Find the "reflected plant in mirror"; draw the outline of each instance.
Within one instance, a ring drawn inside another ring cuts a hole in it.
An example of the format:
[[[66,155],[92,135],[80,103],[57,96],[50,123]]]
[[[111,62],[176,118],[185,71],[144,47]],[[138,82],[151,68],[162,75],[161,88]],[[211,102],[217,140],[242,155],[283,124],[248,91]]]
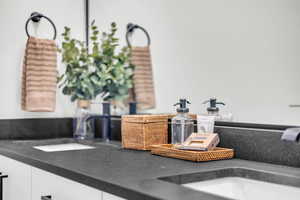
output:
[[[94,62],[95,66],[97,70],[96,75],[92,77],[95,84],[98,84],[97,93],[100,93],[103,100],[111,102],[116,110],[116,106],[124,107],[123,100],[128,98],[129,89],[133,87],[133,70],[134,66],[130,64],[130,49],[127,47],[119,47],[122,49],[118,52],[119,43],[119,39],[115,35],[117,31],[117,27],[116,23],[112,22],[109,32],[102,32],[101,36],[99,36],[99,31],[97,26],[95,26],[95,21],[93,21],[91,27],[92,31],[92,35],[90,38],[92,42],[92,51],[91,56]]]
[[[119,39],[115,37],[117,29],[116,23],[112,23],[109,32],[102,32],[101,38],[99,35],[100,33],[94,21],[93,21],[91,25],[92,34],[91,38],[92,42],[92,51],[90,54],[87,48],[82,41],[70,37],[71,32],[71,28],[65,27],[65,31],[62,35],[64,39],[60,51],[62,54],[62,61],[66,66],[66,70],[59,78],[60,83],[59,87],[63,87],[63,94],[71,96],[71,101],[80,100],[91,100],[100,95],[104,101],[121,101],[128,97],[128,90],[132,88],[133,68],[129,61],[130,55],[130,49],[127,47],[123,47],[118,53],[117,50]]]
[[[119,39],[115,37],[117,29],[116,23],[112,23],[109,32],[102,32],[100,37],[98,28],[93,20],[91,27],[92,34],[90,38],[92,41],[92,50],[90,53],[84,42],[71,37],[71,29],[66,26],[63,34],[62,32],[63,40],[59,51],[62,55],[62,61],[66,67],[64,73],[58,78],[63,94],[70,96],[72,102],[77,101],[76,122],[76,130],[74,134],[76,138],[93,138],[93,132],[91,123],[89,119],[91,115],[90,112],[90,101],[95,99],[97,96],[101,96],[101,100],[112,102],[116,105],[116,102],[120,102],[127,98],[129,89],[132,88],[133,68],[129,61],[130,53],[130,48],[124,47],[118,51],[119,44],[118,43]]]

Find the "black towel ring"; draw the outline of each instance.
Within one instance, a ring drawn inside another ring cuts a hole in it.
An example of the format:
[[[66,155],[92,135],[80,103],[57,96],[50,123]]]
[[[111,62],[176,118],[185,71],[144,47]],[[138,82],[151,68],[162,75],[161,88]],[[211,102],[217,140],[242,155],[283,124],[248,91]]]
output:
[[[53,27],[54,29],[54,35],[53,40],[57,39],[56,38],[57,32],[55,25],[51,19],[46,16],[42,14],[37,12],[33,12],[26,22],[25,26],[25,30],[28,37],[30,37],[29,33],[28,32],[28,25],[30,21],[32,21],[36,23],[40,21],[42,17],[43,18],[44,18],[48,20]]]
[[[150,36],[149,35],[147,31],[142,27],[136,24],[128,23],[130,24],[127,24],[126,40],[129,47],[131,47],[131,44],[129,40],[129,35],[130,37],[133,33],[135,29],[140,29],[146,34],[148,42],[148,46],[150,46],[151,42]]]

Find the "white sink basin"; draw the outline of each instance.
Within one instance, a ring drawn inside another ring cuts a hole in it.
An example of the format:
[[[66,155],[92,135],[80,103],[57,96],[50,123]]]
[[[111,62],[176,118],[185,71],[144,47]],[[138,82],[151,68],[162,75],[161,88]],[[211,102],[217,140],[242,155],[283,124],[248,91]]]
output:
[[[191,188],[196,190],[205,192],[229,198],[241,200],[261,200],[259,199],[268,200],[286,200],[284,199],[293,200],[300,200],[300,188],[290,186],[282,185],[260,181],[249,179],[237,177],[227,177],[225,178],[220,178],[209,180],[191,183],[183,184],[183,186]]]
[[[52,145],[36,146],[32,147],[34,148],[42,151],[49,152],[66,151],[79,150],[93,149],[96,147],[81,144],[75,143],[70,143],[66,144],[58,144]]]

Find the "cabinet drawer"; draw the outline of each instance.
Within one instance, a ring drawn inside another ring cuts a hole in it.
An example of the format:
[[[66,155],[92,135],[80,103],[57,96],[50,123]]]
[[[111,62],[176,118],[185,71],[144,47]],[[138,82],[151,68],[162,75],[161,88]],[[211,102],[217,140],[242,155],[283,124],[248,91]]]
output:
[[[31,167],[25,164],[12,159],[8,158],[4,156],[0,155],[0,170],[4,175],[8,175],[8,178],[3,179],[3,199],[6,200],[31,200]]]
[[[32,200],[41,200],[41,197],[50,195],[52,197],[51,200],[82,200],[86,199],[91,200],[102,200],[102,192],[90,187],[62,177],[36,168],[32,167]]]

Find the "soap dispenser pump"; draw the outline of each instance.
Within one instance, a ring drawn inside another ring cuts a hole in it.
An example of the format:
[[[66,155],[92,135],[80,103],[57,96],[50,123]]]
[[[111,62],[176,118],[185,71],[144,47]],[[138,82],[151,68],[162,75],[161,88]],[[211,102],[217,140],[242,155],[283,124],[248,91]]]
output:
[[[233,118],[231,113],[225,114],[220,114],[219,111],[220,110],[218,106],[217,108],[217,105],[221,105],[225,106],[226,104],[222,102],[218,102],[216,98],[210,98],[210,99],[203,102],[203,104],[205,104],[209,103],[209,107],[207,109],[207,113],[209,116],[213,116],[215,117],[215,121],[232,121]]]
[[[177,115],[174,117],[173,117],[171,122],[172,126],[172,144],[182,144],[192,133],[194,128],[193,124],[193,119],[188,115],[189,111],[189,108],[187,108],[187,104],[191,104],[190,103],[188,100],[184,99],[180,99],[178,103],[174,104],[174,106],[179,106],[177,109]]]
[[[215,98],[210,98],[210,99],[203,102],[203,104],[205,104],[209,103],[209,107],[207,109],[209,115],[218,115],[219,113],[219,107],[218,109],[217,105],[221,105],[225,106],[226,104],[222,102],[217,102],[217,99]]]

